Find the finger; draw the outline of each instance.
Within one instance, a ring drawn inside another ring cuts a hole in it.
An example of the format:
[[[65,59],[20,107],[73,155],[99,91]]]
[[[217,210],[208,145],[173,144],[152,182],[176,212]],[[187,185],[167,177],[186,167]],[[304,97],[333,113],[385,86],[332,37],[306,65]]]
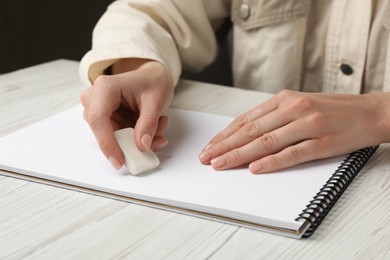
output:
[[[80,101],[84,108],[88,107],[89,105],[90,96],[92,91],[92,88],[88,88],[84,90],[80,93]]]
[[[310,140],[306,140],[302,142],[292,146],[287,147],[278,153],[269,155],[251,163],[249,166],[249,170],[253,173],[257,174],[262,173],[268,173],[283,169],[297,165],[306,162],[318,159],[326,158],[326,156],[322,156],[318,151],[318,142],[315,138]]]
[[[232,123],[213,138],[211,140],[207,146],[206,145],[207,148],[210,144],[214,144],[220,142],[220,141],[225,139],[250,122],[255,120],[273,111],[278,108],[278,101],[274,96],[273,98],[243,114],[234,119]]]
[[[213,168],[217,170],[222,170],[236,167],[253,161],[271,154],[277,153],[287,147],[303,141],[304,140],[312,138],[313,132],[309,125],[307,131],[301,131],[302,127],[301,122],[294,121],[294,122],[265,134],[249,143],[241,147],[234,149],[211,160],[210,162]]]
[[[169,143],[169,141],[164,137],[159,136],[155,136],[152,142],[150,149],[154,151],[160,150],[166,147]]]
[[[105,83],[95,82],[94,88],[91,93],[89,109],[87,117],[87,121],[103,153],[116,169],[121,168],[124,162],[124,158],[119,146],[115,138],[111,120],[112,113],[117,109],[116,105],[118,97],[120,100],[120,92],[114,90],[116,89],[114,84],[108,86]]]
[[[248,122],[240,128],[234,133],[226,138],[212,145],[209,145],[199,156],[200,161],[204,164],[209,164],[212,159],[217,157],[234,149],[245,145],[251,142],[257,138],[261,136],[285,125],[291,122],[288,116],[287,118],[282,110],[275,110],[253,121]]]
[[[111,163],[115,169],[119,170],[123,166],[124,158],[119,146],[114,135],[114,131],[111,122],[110,118],[104,115],[96,115],[94,116],[90,116],[88,122],[93,132],[101,150],[105,156]]]
[[[141,151],[145,151],[151,148],[152,142],[157,130],[161,111],[159,106],[157,106],[154,102],[145,100],[141,100],[140,115],[136,123],[135,128],[135,139],[137,146]]]
[[[159,118],[158,126],[157,130],[155,134],[157,136],[164,136],[167,128],[168,128],[170,121],[169,117],[164,115]]]
[[[89,103],[91,92],[91,88],[86,88],[88,89],[83,90],[80,95],[80,101],[84,108],[83,112],[83,116],[85,120],[87,119],[89,107]]]
[[[167,116],[161,116],[159,119],[158,127],[156,133],[154,137],[151,145],[151,149],[154,151],[165,148],[168,144],[168,140],[166,139],[165,134],[167,128],[169,124],[169,117]]]

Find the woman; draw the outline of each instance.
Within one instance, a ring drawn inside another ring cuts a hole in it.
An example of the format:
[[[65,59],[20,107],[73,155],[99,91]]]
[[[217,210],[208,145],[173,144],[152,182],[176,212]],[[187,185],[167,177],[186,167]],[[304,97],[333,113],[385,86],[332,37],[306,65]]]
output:
[[[212,139],[199,154],[200,161],[218,170],[224,170],[249,163],[249,170],[254,173],[270,172],[313,160],[341,155],[365,147],[390,141],[390,54],[389,50],[390,4],[384,0],[331,1],[313,0],[261,0],[257,1],[233,0],[118,0],[111,5],[98,23],[94,31],[92,50],[86,54],[81,63],[80,72],[82,79],[92,86],[82,93],[81,100],[85,108],[84,117],[91,127],[103,152],[117,170],[123,165],[123,156],[112,132],[129,124],[135,124],[135,138],[139,150],[160,149],[169,144],[164,135],[169,119],[161,114],[173,98],[173,90],[183,70],[197,72],[212,62],[218,51],[218,43],[222,41],[230,18],[233,23],[233,74],[234,86],[279,94],[240,116],[229,126]]]

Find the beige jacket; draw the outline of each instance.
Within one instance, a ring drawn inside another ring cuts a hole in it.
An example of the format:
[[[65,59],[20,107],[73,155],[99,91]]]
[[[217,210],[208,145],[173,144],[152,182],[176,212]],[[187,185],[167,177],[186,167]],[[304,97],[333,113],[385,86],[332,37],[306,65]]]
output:
[[[177,83],[182,70],[197,72],[212,62],[216,56],[224,27],[230,18],[233,23],[233,76],[235,86],[274,93],[286,88],[303,91],[347,93],[360,93],[384,91],[390,91],[390,33],[390,0],[120,0],[113,3],[97,24],[93,34],[93,48],[81,59],[80,74],[85,83],[91,83],[102,73],[104,69],[117,60],[126,57],[148,58],[162,62],[171,73],[174,82]]]

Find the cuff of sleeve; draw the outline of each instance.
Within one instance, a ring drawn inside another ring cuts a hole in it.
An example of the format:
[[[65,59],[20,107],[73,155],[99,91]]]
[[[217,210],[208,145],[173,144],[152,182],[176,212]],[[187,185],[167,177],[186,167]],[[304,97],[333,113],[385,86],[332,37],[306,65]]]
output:
[[[106,69],[120,59],[129,58],[140,58],[154,60],[162,63],[171,75],[174,86],[178,83],[181,72],[181,66],[177,51],[174,50],[157,53],[153,50],[149,49],[144,46],[141,47],[134,44],[124,43],[126,44],[115,44],[118,45],[109,47],[92,49],[83,57],[80,63],[79,70],[80,78],[84,85],[91,86],[96,79],[96,78],[103,74]]]

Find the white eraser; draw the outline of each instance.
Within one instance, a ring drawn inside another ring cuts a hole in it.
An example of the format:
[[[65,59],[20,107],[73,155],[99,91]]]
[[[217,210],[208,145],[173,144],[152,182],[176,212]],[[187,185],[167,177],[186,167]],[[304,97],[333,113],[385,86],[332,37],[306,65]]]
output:
[[[140,151],[136,145],[134,135],[134,128],[125,128],[114,132],[117,141],[124,155],[125,161],[125,165],[131,174],[136,175],[152,170],[158,167],[160,163],[158,158],[153,151],[149,149],[148,151],[144,152]]]

